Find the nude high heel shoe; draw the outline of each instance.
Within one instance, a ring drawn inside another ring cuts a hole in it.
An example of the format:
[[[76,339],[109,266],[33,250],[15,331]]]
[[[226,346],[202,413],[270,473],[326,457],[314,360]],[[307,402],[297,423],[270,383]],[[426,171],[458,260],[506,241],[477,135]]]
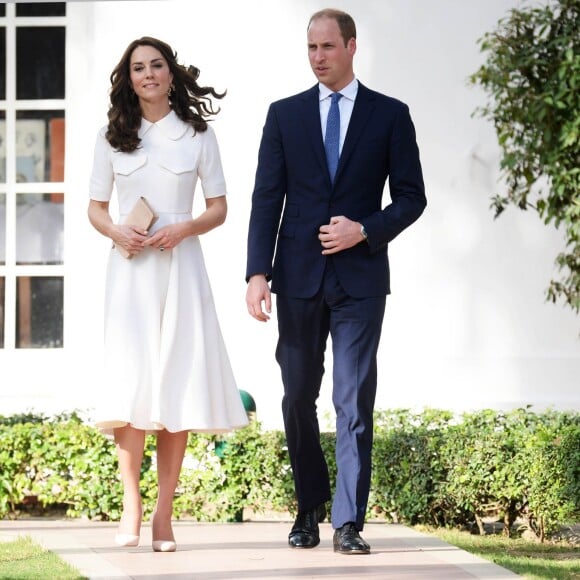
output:
[[[152,540],[152,547],[154,552],[175,552],[177,547],[175,541],[165,540]]]
[[[154,552],[175,552],[177,547],[175,540],[158,540],[152,539],[152,548]],[[151,520],[152,533],[153,531],[153,522],[155,518],[155,511],[151,516]]]
[[[125,547],[133,547],[138,546],[140,538],[139,535],[126,534],[122,533],[117,533],[115,536],[115,542],[118,546]]]
[[[135,547],[139,545],[140,536],[138,535],[117,532],[114,539],[116,545],[123,547]],[[141,525],[142,514],[139,523],[139,528]],[[119,525],[121,526],[121,521]]]

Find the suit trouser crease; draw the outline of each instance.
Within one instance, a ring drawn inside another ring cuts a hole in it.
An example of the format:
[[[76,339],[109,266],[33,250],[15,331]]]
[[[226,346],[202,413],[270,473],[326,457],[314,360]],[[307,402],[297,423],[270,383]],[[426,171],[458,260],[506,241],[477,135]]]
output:
[[[370,486],[373,424],[373,411],[376,393],[377,373],[376,356],[378,349],[386,300],[384,296],[359,299],[348,296],[340,285],[331,259],[329,258],[321,290],[311,299],[299,299],[277,295],[277,309],[279,333],[276,357],[281,369],[284,392],[282,408],[290,461],[292,467],[299,510],[308,510],[331,499],[328,467],[320,443],[320,432],[316,405],[324,372],[324,356],[329,333],[332,339],[333,357],[333,402],[336,413],[336,453],[337,473],[336,488],[332,508],[332,525],[336,528],[347,522],[354,522],[359,530],[363,528]]]

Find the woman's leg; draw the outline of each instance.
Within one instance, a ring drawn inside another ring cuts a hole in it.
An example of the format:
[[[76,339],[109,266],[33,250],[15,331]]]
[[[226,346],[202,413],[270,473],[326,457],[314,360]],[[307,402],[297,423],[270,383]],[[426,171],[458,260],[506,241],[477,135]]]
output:
[[[124,427],[115,429],[114,434],[123,488],[123,512],[118,533],[139,536],[142,516],[142,507],[140,491],[140,475],[144,449],[145,431],[136,429],[128,425]]]
[[[188,438],[188,431],[173,433],[164,430],[158,432],[157,437],[158,496],[153,518],[152,519],[152,536],[154,541],[175,541],[171,524],[173,509],[173,499],[178,482]]]

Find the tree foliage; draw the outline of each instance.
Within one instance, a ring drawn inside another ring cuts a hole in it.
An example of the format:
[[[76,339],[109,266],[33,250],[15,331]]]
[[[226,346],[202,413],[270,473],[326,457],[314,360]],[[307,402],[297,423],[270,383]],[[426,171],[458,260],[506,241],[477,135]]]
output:
[[[501,168],[508,192],[493,196],[492,207],[497,218],[510,204],[522,209],[533,208],[546,224],[552,224],[565,234],[565,247],[556,259],[558,272],[550,282],[546,297],[553,302],[561,300],[576,312],[580,310],[580,152],[579,142],[580,122],[580,0],[557,0],[540,7],[525,6],[511,10],[505,18],[499,21],[495,30],[484,35],[479,41],[481,51],[486,54],[486,62],[470,78],[471,84],[481,86],[490,98],[487,104],[477,109],[476,114],[493,121],[502,153]]]

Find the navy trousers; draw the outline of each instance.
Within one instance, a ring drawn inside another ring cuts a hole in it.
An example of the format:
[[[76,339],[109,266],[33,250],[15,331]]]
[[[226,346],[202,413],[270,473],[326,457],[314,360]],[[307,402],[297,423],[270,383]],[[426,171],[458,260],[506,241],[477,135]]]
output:
[[[276,299],[279,336],[275,357],[281,369],[284,392],[282,407],[285,429],[299,510],[308,510],[331,499],[328,468],[320,444],[320,433],[316,405],[324,372],[324,356],[329,333],[331,338],[333,357],[333,402],[336,413],[336,448],[337,480],[331,515],[332,524],[335,529],[353,521],[359,531],[363,529],[370,485],[373,432],[373,412],[376,393],[377,373],[376,358],[381,332],[386,300],[384,296],[359,299],[348,296],[341,287],[329,257],[322,286],[317,295],[309,299],[299,299],[278,295]]]

